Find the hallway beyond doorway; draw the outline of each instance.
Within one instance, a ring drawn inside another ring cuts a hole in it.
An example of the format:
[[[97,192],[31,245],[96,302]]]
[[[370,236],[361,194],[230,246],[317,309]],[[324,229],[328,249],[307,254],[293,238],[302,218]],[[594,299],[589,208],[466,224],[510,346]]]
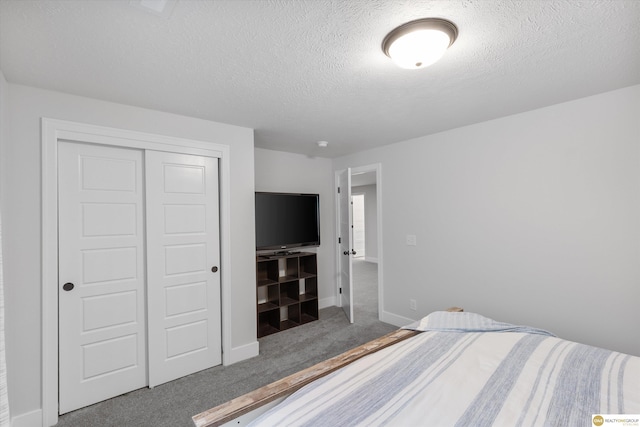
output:
[[[354,258],[352,265],[353,269],[352,274],[353,278],[355,323],[359,324],[378,320],[378,266],[376,263],[368,262],[361,258]]]

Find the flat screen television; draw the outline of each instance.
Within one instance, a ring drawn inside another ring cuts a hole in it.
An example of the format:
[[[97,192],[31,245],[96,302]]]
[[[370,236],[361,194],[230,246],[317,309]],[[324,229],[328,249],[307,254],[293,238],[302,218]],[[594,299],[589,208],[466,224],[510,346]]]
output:
[[[288,249],[306,246],[320,246],[319,194],[311,194],[278,193],[264,192],[255,192],[255,201],[256,251],[267,250],[287,251]]]

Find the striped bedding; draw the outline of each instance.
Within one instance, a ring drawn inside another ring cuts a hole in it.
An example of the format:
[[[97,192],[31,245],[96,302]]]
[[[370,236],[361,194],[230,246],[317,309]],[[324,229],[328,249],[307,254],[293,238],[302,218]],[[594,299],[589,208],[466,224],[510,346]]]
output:
[[[640,414],[640,358],[559,339],[546,331],[496,322],[472,313],[454,313],[436,312],[411,327],[425,332],[361,359],[338,371],[303,388],[289,397],[280,405],[255,420],[252,426],[462,426],[590,426],[594,414]]]

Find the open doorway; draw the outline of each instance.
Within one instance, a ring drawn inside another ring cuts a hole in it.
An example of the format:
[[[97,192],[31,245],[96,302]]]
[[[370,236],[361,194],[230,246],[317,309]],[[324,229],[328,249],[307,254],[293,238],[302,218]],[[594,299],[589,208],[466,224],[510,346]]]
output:
[[[351,176],[351,184],[353,223],[352,243],[356,253],[352,258],[353,302],[355,323],[361,324],[380,319],[380,306],[378,250],[378,200],[377,167],[369,167],[353,169]]]
[[[355,252],[354,259],[365,257],[365,200],[365,193],[357,193],[352,190],[352,197],[351,201],[352,205],[352,240],[353,248]]]

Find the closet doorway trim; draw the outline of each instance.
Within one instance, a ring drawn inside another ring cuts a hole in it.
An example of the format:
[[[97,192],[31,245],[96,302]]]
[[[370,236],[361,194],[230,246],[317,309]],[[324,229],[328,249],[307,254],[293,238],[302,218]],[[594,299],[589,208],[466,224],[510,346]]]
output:
[[[41,267],[42,299],[42,404],[43,426],[51,426],[58,422],[58,230],[58,188],[57,184],[58,168],[58,141],[63,140],[149,150],[207,156],[219,159],[220,240],[222,336],[223,365],[230,363],[227,359],[231,348],[231,314],[229,308],[231,303],[230,220],[230,149],[228,145],[145,133],[46,118],[42,118],[41,128],[42,214],[42,263]]]

